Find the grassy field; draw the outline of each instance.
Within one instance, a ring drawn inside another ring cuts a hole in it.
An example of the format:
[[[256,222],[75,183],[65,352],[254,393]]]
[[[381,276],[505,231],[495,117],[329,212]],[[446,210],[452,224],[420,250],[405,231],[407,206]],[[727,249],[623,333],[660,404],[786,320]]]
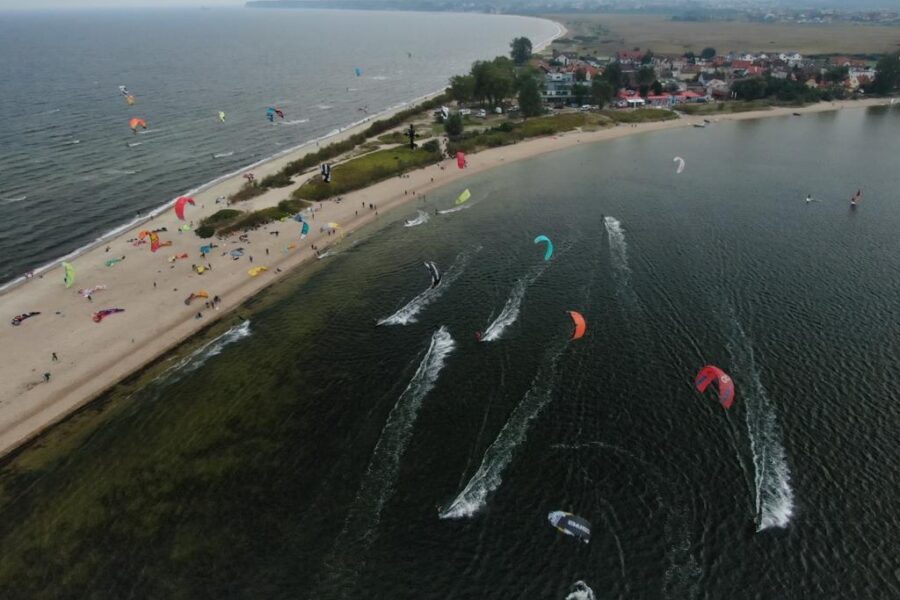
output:
[[[324,184],[319,176],[301,186],[293,194],[294,199],[321,200],[359,189],[409,170],[438,162],[440,154],[428,152],[423,149],[411,150],[407,147],[398,147],[374,152],[333,167],[332,174],[333,178],[330,184]]]
[[[639,15],[600,14],[596,15],[545,15],[566,26],[569,31],[566,37],[575,43],[554,43],[553,47],[563,51],[574,51],[586,54],[613,56],[617,50],[635,48],[650,49],[658,53],[683,53],[689,51],[699,52],[706,46],[714,47],[721,55],[730,51],[795,51],[805,54],[860,54],[889,52],[900,48],[900,27],[843,23],[818,25],[772,24],[741,22],[675,22],[663,15]]]

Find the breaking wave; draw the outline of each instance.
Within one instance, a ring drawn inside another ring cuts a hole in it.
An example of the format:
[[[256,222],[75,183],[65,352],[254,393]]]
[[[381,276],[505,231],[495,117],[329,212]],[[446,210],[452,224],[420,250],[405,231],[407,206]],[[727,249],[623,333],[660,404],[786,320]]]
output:
[[[165,372],[156,382],[160,384],[167,384],[176,382],[186,375],[195,371],[201,367],[211,358],[220,354],[226,347],[251,335],[250,321],[248,320],[232,327],[222,334],[211,340],[182,359]]]
[[[22,196],[12,197],[7,197],[0,199],[0,204],[4,205],[9,204],[20,202],[26,200],[28,196],[23,194]]]

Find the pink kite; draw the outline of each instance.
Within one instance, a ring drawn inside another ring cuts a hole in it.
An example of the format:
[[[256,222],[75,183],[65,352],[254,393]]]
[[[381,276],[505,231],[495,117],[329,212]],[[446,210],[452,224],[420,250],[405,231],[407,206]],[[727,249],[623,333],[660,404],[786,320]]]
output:
[[[458,168],[462,169],[467,166],[467,163],[464,152],[458,151],[456,154],[457,164]]]
[[[707,365],[701,369],[695,380],[695,387],[702,394],[713,381],[717,381],[720,402],[725,409],[731,408],[734,400],[734,384],[732,379],[721,369],[712,365]]]
[[[177,217],[181,220],[185,220],[184,213],[184,206],[188,203],[195,207],[195,202],[193,198],[187,197],[178,197],[175,202],[175,212]]]
[[[108,316],[112,314],[123,312],[125,311],[125,309],[119,308],[107,308],[109,309],[104,309],[93,314],[92,318],[94,322],[99,323]]]

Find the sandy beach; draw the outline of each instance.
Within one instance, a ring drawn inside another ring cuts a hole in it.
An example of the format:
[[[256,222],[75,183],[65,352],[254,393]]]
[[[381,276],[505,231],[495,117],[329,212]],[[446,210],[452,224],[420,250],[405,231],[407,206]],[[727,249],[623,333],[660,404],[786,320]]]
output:
[[[201,240],[192,232],[179,233],[180,222],[171,209],[72,260],[77,275],[70,289],[64,287],[62,269],[56,268],[0,295],[0,314],[4,319],[4,360],[0,362],[0,453],[5,454],[218,319],[234,316],[235,307],[284,275],[316,257],[311,244],[323,251],[342,240],[318,230],[327,222],[339,222],[345,236],[395,209],[416,201],[438,187],[461,183],[464,178],[502,165],[583,144],[656,131],[688,127],[703,122],[704,116],[686,116],[673,121],[619,126],[592,132],[572,132],[469,155],[469,167],[460,171],[453,160],[411,172],[405,178],[394,178],[344,196],[342,202],[328,201],[316,205],[316,211],[310,215],[311,235],[300,241],[296,222],[275,223],[248,233],[243,242],[236,235],[226,240]],[[815,104],[804,108],[776,108],[772,110],[710,116],[713,123],[862,107],[886,103],[884,99]],[[186,208],[186,222],[196,222],[224,207],[215,198],[233,194],[244,182],[240,173],[194,195],[197,204]],[[247,211],[275,205],[315,173],[299,177],[291,187],[272,190],[236,207]],[[161,229],[160,238],[173,243],[153,254],[147,244],[135,246],[131,241],[141,229]],[[277,171],[283,163],[316,148],[312,146],[252,169],[258,179]],[[222,299],[217,309],[207,308],[202,298],[186,306],[185,298],[201,289]],[[105,308],[125,308],[96,324],[91,314]],[[33,311],[42,313],[15,327],[8,323],[14,316]],[[77,290],[104,285],[89,301]],[[219,246],[203,259],[198,248],[211,242]],[[245,255],[234,261],[228,251],[243,246]],[[255,277],[248,276],[248,269],[263,266],[269,270]],[[211,269],[199,275],[193,265],[209,265]],[[121,262],[106,267],[108,259],[125,257]],[[185,253],[188,258],[171,258]]]

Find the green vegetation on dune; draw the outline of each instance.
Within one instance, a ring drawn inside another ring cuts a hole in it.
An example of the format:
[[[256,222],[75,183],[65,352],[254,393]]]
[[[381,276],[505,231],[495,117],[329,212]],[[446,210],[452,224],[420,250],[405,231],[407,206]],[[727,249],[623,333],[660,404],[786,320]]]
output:
[[[426,166],[438,162],[441,158],[439,152],[429,151],[424,148],[413,150],[405,146],[377,151],[332,167],[333,181],[327,185],[318,177],[306,183],[293,192],[292,197],[296,199],[313,200],[321,200],[362,188],[412,169]]]
[[[677,118],[679,116],[672,111],[667,109],[651,108],[643,108],[638,110],[628,111],[623,111],[609,110],[601,111],[601,114],[616,122],[625,123],[639,123],[659,121],[665,121]]]
[[[593,129],[610,126],[612,122],[606,116],[595,113],[579,112],[547,116],[531,119],[516,123],[509,121],[504,122],[499,125],[487,130],[479,132],[466,132],[452,139],[448,144],[448,152],[452,155],[459,151],[470,153],[476,152],[483,149],[514,144],[529,138],[552,135],[581,128],[588,128]]]
[[[210,238],[217,235],[222,236],[228,235],[237,231],[254,228],[270,222],[291,216],[308,206],[307,202],[297,199],[289,199],[280,201],[277,206],[265,208],[257,211],[246,212],[233,209],[222,209],[200,221],[199,225],[194,232],[201,238]]]

